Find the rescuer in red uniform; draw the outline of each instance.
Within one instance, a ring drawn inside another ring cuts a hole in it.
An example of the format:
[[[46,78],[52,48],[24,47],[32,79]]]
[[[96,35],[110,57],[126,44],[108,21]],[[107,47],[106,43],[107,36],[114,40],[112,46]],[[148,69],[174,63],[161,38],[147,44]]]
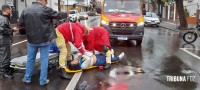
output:
[[[88,33],[88,28],[86,26],[82,26],[79,22],[74,22],[76,23],[67,22],[69,23],[64,23],[60,25],[56,28],[56,35],[57,33],[56,43],[59,50],[60,51],[59,58],[60,73],[61,77],[68,79],[70,79],[70,76],[65,72],[66,64],[66,60],[71,60],[71,47],[69,43],[70,42],[84,55],[89,57],[90,58],[91,58],[93,54],[90,52],[86,51],[83,45],[82,39],[83,41],[83,36]]]
[[[109,69],[111,66],[111,53],[110,51],[111,47],[109,39],[109,32],[105,29],[103,27],[99,27],[95,26],[91,28],[90,27],[89,33],[86,35],[84,35],[84,45],[87,50],[90,51],[94,52],[94,50],[96,50],[106,56],[106,64],[104,68],[107,69]]]

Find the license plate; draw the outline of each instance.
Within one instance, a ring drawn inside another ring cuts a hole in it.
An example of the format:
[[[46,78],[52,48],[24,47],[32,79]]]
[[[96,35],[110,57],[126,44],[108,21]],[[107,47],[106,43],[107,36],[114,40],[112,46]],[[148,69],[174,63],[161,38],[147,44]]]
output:
[[[128,40],[128,37],[124,36],[120,36],[116,39],[121,40]]]

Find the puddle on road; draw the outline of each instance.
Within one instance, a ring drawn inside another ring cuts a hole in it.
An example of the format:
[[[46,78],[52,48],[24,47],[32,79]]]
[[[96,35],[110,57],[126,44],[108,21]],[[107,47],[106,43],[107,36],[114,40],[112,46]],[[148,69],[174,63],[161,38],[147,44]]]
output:
[[[160,28],[158,30],[158,35],[173,36],[175,36],[179,34],[179,32],[174,31],[166,29]]]
[[[125,67],[116,68],[110,71],[109,77],[110,77],[116,81],[119,82],[121,82],[125,81],[134,76],[134,68],[129,66],[125,66]]]

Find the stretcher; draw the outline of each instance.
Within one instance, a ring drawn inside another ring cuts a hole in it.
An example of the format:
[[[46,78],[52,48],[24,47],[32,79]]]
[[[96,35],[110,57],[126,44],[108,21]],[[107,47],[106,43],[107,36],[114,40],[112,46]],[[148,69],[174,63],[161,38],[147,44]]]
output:
[[[100,66],[91,66],[86,69],[74,70],[70,70],[67,66],[65,69],[66,72],[69,73],[73,73],[82,72],[83,70],[87,70],[97,68]],[[120,61],[115,61],[117,62],[112,62],[112,64],[114,64]]]
[[[27,57],[27,55],[23,56],[15,58],[14,58],[10,61],[11,63],[10,67],[15,69],[19,69],[24,70],[26,69]],[[51,68],[58,66],[58,57],[59,57],[58,53],[50,53],[49,56],[49,60],[48,65],[49,69],[53,69]],[[36,58],[35,64],[35,68],[39,68],[40,64],[40,53],[37,53]]]
[[[10,67],[15,69],[24,70],[26,69],[27,57],[27,55],[23,56],[15,58],[14,58],[10,61],[11,63]],[[59,58],[59,53],[50,53],[49,56],[48,68],[49,72],[50,70],[59,66],[58,60]],[[35,68],[39,68],[40,64],[40,59],[39,61],[40,57],[40,53],[37,53],[36,58],[35,64]],[[71,73],[82,72],[83,70],[71,70],[67,67],[69,66],[66,66],[65,70],[67,73]],[[85,70],[94,69],[92,68],[97,68],[100,66],[91,66],[86,69],[83,69]],[[114,64],[120,61],[115,61],[117,62],[112,62],[112,64]],[[73,58],[73,54],[72,52],[72,56]]]

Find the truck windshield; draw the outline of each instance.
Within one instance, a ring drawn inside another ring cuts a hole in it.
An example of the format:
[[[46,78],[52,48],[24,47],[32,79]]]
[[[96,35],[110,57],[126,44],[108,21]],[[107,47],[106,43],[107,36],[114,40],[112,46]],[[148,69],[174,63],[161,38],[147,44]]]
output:
[[[104,12],[106,13],[115,12],[130,13],[138,15],[140,15],[141,11],[140,10],[140,5],[139,0],[105,0],[104,5]]]

